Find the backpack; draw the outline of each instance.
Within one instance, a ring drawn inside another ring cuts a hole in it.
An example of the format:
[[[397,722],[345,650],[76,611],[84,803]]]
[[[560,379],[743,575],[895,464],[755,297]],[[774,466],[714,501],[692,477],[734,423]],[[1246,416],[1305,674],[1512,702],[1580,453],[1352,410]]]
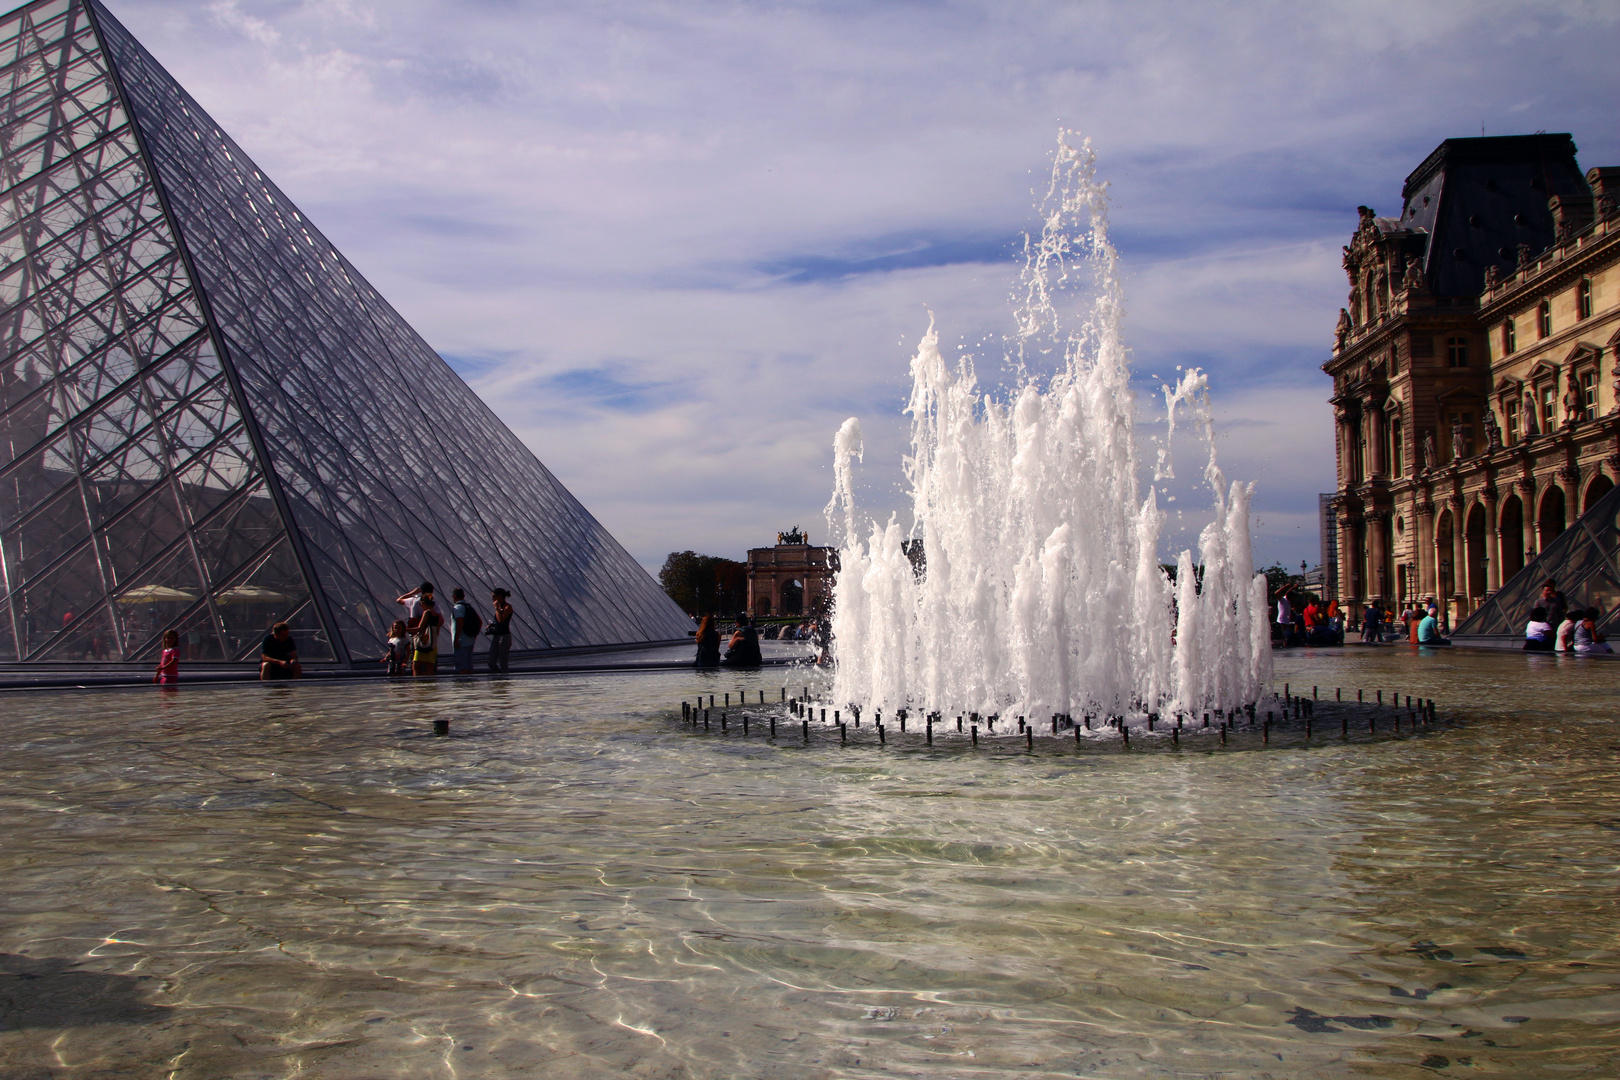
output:
[[[482,626],[481,618],[471,603],[464,603],[460,605],[462,609],[462,630],[457,641],[476,639]]]

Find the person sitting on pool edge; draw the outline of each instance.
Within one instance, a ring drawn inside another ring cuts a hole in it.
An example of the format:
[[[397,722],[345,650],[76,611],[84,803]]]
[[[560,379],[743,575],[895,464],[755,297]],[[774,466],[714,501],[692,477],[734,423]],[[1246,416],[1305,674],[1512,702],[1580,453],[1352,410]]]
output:
[[[723,662],[726,666],[756,668],[762,666],[762,656],[757,628],[753,626],[748,613],[742,612],[737,617],[736,629],[729,642]]]
[[[1438,621],[1432,611],[1425,614],[1418,627],[1417,643],[1421,646],[1432,646],[1451,645],[1450,640],[1440,636]]]
[[[1526,640],[1523,647],[1525,651],[1553,651],[1555,629],[1548,619],[1548,609],[1538,605],[1530,612],[1525,633]]]
[[[285,621],[274,624],[270,634],[264,640],[261,651],[261,680],[269,681],[301,678],[302,672],[301,663],[297,660],[296,645],[291,636],[289,626]]]

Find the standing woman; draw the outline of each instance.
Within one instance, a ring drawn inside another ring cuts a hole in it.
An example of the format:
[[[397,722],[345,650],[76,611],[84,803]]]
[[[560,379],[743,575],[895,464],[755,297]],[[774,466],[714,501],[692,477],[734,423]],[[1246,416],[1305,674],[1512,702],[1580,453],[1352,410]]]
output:
[[[714,624],[713,615],[705,615],[700,623],[696,636],[697,653],[695,663],[696,667],[717,667],[720,663],[720,634]]]
[[[492,591],[493,618],[486,632],[491,639],[488,663],[488,670],[492,673],[504,673],[508,671],[511,636],[510,624],[516,610],[508,603],[509,591],[498,588]]]
[[[179,665],[179,635],[175,629],[166,630],[162,639],[162,649],[158,666],[152,682],[160,684],[174,684],[178,683]]]
[[[437,611],[434,599],[430,596],[422,597],[419,616],[407,625],[413,636],[412,673],[414,677],[434,677],[437,673],[437,648],[439,633],[444,621]]]

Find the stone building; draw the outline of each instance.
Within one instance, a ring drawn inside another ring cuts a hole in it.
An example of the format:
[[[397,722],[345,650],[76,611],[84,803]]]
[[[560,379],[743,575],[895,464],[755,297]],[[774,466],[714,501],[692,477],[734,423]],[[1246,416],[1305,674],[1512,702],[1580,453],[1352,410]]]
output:
[[[1325,370],[1334,380],[1338,487],[1331,502],[1337,530],[1337,596],[1352,603],[1442,597],[1453,622],[1472,611],[1612,486],[1620,467],[1620,256],[1620,168],[1596,168],[1582,175],[1569,134],[1447,139],[1405,180],[1399,216],[1382,218],[1366,206],[1343,258],[1351,289]]]
[[[747,553],[748,610],[756,616],[799,615],[814,611],[829,601],[832,595],[833,578],[839,566],[835,548],[809,545],[807,536],[796,527],[791,532],[779,533],[775,547],[751,549]]]

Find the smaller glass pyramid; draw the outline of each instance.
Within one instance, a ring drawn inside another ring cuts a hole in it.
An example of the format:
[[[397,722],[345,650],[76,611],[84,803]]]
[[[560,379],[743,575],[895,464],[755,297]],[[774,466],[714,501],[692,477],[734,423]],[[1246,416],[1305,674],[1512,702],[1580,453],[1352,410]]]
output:
[[[1602,613],[1597,628],[1606,630],[1620,612],[1620,487],[1608,492],[1529,563],[1455,628],[1454,639],[1473,639],[1493,643],[1522,639],[1531,609],[1536,606],[1544,582],[1554,580],[1571,608],[1595,607]]]

